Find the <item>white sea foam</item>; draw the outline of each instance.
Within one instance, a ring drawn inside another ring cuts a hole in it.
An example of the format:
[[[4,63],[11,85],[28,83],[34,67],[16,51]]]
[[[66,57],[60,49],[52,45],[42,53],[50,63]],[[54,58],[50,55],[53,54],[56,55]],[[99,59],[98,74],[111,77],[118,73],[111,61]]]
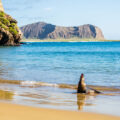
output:
[[[30,86],[37,85],[37,82],[35,81],[23,81],[19,84],[22,86]]]
[[[39,82],[38,85],[43,86],[49,86],[54,87],[58,87],[58,84],[53,84],[49,83]]]
[[[22,81],[20,85],[23,86],[45,86],[54,87],[58,87],[60,85],[56,84],[48,83],[42,82],[30,81]]]

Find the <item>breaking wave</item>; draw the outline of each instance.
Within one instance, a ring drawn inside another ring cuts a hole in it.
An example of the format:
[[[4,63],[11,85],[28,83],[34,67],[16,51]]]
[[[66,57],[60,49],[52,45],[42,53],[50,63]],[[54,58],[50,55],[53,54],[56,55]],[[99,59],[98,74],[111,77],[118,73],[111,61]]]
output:
[[[51,87],[56,87],[60,88],[75,89],[76,90],[77,89],[77,85],[71,84],[60,84],[48,83],[44,82],[30,81],[25,81],[11,80],[1,80],[0,78],[0,84],[13,84],[20,85],[22,87],[38,87],[42,86]],[[116,92],[120,92],[120,88],[118,87],[112,87],[100,86],[88,85],[86,86],[100,91],[107,91],[105,92],[109,91]]]

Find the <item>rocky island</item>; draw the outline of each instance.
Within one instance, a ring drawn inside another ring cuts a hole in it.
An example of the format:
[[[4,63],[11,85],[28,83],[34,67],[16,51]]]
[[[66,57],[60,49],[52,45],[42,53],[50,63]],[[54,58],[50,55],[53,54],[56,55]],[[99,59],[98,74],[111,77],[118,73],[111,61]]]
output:
[[[1,0],[0,1],[0,45],[4,46],[3,45],[9,46],[10,45],[14,46],[15,45],[19,45],[20,43],[21,37],[22,35],[20,30],[17,25],[17,21],[14,19],[9,15],[5,13],[3,8]]]
[[[104,36],[100,28],[97,27],[93,25],[88,24],[80,26],[69,27],[65,27],[59,26],[54,25],[42,22],[36,22],[38,23],[34,23],[32,24],[26,25],[20,28],[25,38],[30,39],[28,38],[35,39],[56,39],[60,38],[67,39],[75,37],[82,39],[86,38],[91,39],[95,39],[104,40]]]

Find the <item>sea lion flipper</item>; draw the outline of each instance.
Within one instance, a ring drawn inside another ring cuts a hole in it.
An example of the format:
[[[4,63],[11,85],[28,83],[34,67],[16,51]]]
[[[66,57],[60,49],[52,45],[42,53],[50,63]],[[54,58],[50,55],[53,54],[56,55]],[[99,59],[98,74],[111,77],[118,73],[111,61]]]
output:
[[[94,93],[98,94],[102,93],[101,92],[95,89],[91,88],[88,88],[94,91]]]

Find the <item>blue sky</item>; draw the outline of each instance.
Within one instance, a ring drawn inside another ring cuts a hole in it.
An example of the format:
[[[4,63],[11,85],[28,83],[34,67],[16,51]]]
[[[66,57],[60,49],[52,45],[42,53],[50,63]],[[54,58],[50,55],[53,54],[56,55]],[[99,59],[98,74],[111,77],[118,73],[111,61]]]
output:
[[[86,24],[92,24],[97,26],[101,28],[106,39],[120,39],[120,0],[19,0],[21,1],[15,0],[2,0],[4,6],[5,12],[13,16],[18,21],[18,25],[21,26],[32,23],[40,21],[45,21],[43,22],[51,23],[56,25],[65,26],[76,26]]]

